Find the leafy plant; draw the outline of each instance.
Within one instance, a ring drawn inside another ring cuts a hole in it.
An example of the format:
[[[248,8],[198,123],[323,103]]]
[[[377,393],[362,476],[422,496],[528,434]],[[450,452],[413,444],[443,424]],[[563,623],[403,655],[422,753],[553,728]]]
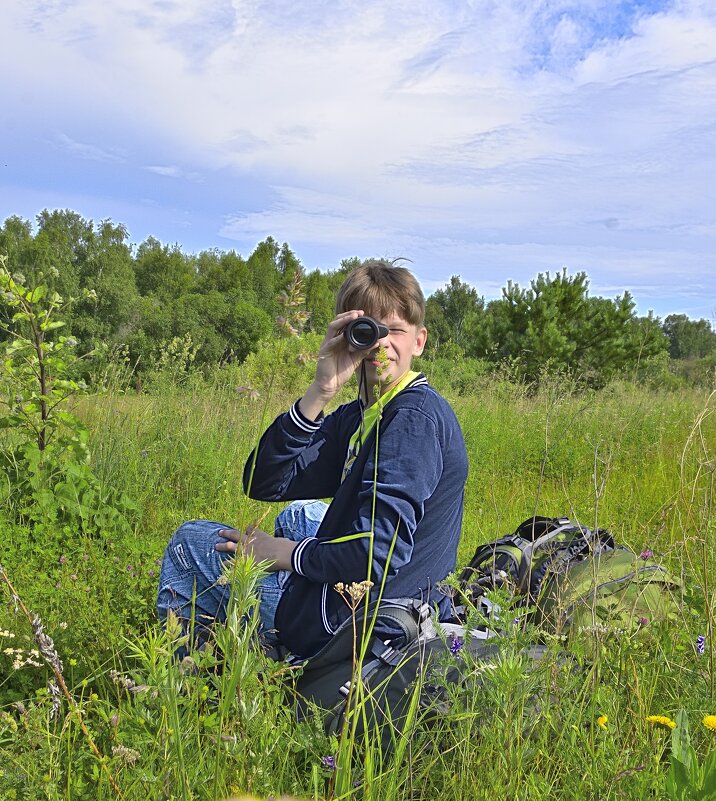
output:
[[[665,789],[668,798],[674,801],[698,801],[716,798],[716,749],[711,751],[701,763],[690,741],[687,714],[682,708],[676,716],[676,726],[672,731],[671,754],[671,766],[666,778]]]
[[[90,465],[87,430],[81,421],[66,408],[68,400],[88,391],[85,383],[72,378],[79,358],[74,353],[77,340],[57,333],[65,324],[60,317],[77,299],[65,299],[42,283],[27,287],[24,276],[7,270],[7,258],[0,256],[0,290],[8,315],[0,327],[6,338],[0,346],[1,369],[0,376],[0,430],[5,431],[0,446],[0,455],[6,466],[7,482],[0,497],[19,521],[39,523],[68,523],[86,532],[127,526],[125,513],[132,508],[129,500],[102,486]],[[91,299],[95,293],[85,289],[81,297]]]

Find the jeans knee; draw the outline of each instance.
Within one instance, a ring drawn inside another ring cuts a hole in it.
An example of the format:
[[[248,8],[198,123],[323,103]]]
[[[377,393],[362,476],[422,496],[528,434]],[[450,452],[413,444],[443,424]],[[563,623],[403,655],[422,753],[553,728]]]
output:
[[[207,540],[206,521],[195,521],[186,522],[179,526],[170,539],[165,552],[165,561],[169,558],[178,572],[183,573],[194,572],[200,564],[196,554],[202,553],[205,549],[203,540]]]
[[[311,500],[302,500],[292,502],[277,515],[275,523],[275,535],[298,541],[307,537],[315,536],[328,505],[321,501]]]

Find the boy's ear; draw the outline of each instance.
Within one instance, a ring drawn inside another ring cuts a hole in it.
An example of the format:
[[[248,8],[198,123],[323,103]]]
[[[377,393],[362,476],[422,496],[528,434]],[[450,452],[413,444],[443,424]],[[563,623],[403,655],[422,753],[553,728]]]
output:
[[[415,344],[413,350],[413,356],[419,356],[423,353],[427,339],[427,330],[425,326],[423,326],[417,329]]]

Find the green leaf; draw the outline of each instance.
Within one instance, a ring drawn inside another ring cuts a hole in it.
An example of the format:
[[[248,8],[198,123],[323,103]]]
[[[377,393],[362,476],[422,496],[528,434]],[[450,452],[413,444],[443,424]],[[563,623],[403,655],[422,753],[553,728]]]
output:
[[[46,295],[47,291],[47,287],[40,285],[31,290],[26,296],[26,299],[31,303],[35,303],[42,299]]]
[[[686,766],[687,770],[691,769],[692,753],[688,725],[688,719],[685,711],[682,707],[678,712],[675,719],[676,725],[671,734],[672,745],[671,752],[672,758],[677,760]]]
[[[49,331],[58,329],[65,326],[65,323],[62,321],[54,321],[50,322],[44,322],[40,324],[40,329],[43,331]]]
[[[665,783],[665,789],[668,797],[673,801],[680,801],[687,797],[687,793],[691,787],[690,774],[685,765],[679,760],[674,758],[672,753],[670,770],[667,775]]]

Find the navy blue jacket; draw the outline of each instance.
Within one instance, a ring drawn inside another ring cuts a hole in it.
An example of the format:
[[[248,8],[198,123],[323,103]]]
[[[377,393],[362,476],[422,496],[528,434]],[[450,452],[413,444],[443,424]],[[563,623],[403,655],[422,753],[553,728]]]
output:
[[[450,603],[437,586],[455,567],[468,465],[463,436],[452,408],[421,376],[387,403],[377,427],[378,464],[376,473],[376,428],[368,435],[342,484],[341,478],[350,438],[360,423],[360,401],[345,404],[326,417],[313,422],[301,415],[297,402],[269,426],[259,443],[252,477],[253,453],[244,470],[244,488],[251,497],[269,502],[333,497],[316,536],[302,541],[293,552],[291,574],[277,608],[275,621],[279,639],[291,652],[309,657],[323,646],[350,612],[345,602],[333,588],[336,583],[360,582],[367,578],[372,536],[372,595],[377,594],[392,545],[383,597],[414,597],[440,606],[441,616],[449,616]]]

